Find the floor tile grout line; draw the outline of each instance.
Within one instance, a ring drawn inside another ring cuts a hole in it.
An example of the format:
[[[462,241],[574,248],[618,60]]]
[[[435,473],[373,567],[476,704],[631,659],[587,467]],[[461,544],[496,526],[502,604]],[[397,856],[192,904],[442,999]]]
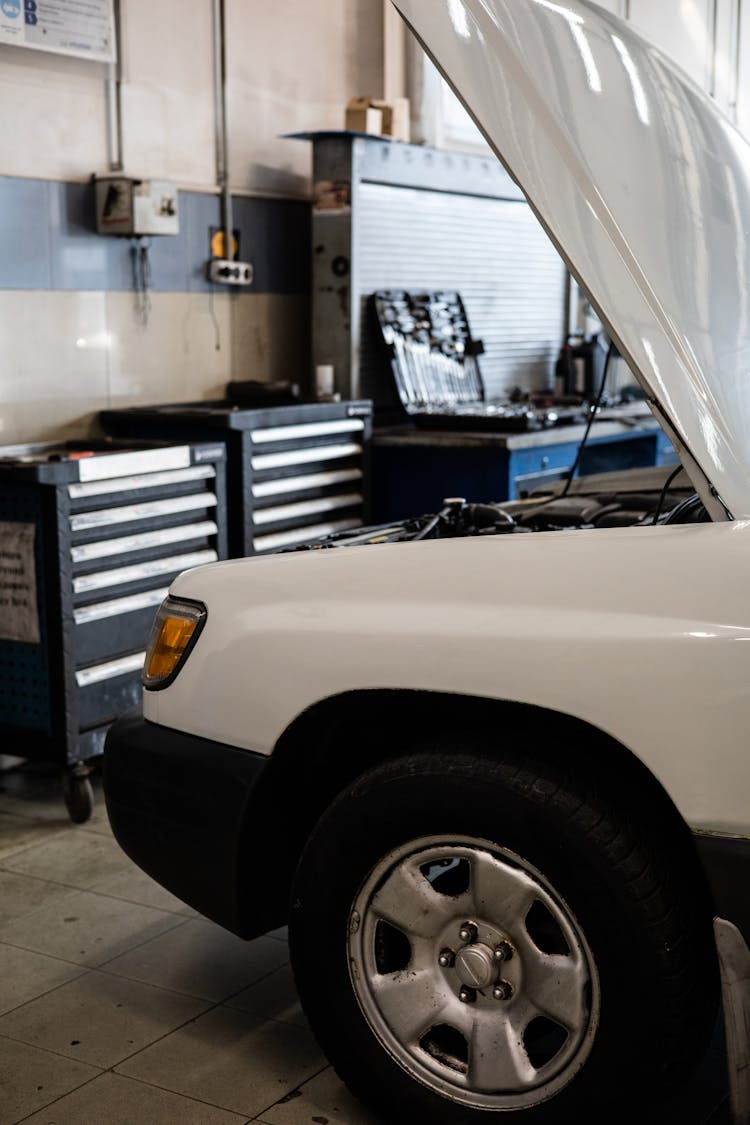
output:
[[[108,1066],[101,1066],[62,1052],[49,1047],[44,1048],[38,1047],[59,1058],[71,1062],[78,1062],[84,1065],[96,1067],[103,1073],[116,1073],[115,1068],[130,1060],[143,1051],[148,1049],[168,1036],[181,1030],[192,1022],[208,1013],[213,1007],[210,1002],[205,1002],[208,1006],[203,1010],[186,1019],[155,1039],[143,1045],[133,1052],[116,1061]],[[0,1037],[25,1046],[36,1048],[37,1044],[16,1038],[0,1031]],[[131,1077],[125,1074],[120,1077]]]
[[[91,890],[96,884],[88,886],[84,886],[80,884],[73,884],[57,879],[51,879],[35,875],[29,872],[21,870],[16,870],[6,866],[0,860],[0,872],[5,874],[14,875],[20,878],[29,879],[58,887],[69,889],[75,891],[83,891],[102,894],[105,897],[116,897],[111,895],[106,895],[106,892],[98,892]],[[103,877],[102,882],[106,878],[111,878],[115,877],[119,874],[124,874],[129,871],[128,867],[124,865],[121,871]]]
[[[11,942],[3,938],[0,942],[0,948],[4,945],[10,948],[46,957],[72,967],[78,968],[84,971],[91,969],[94,966],[83,965],[79,962],[71,961],[56,954],[44,952]]]
[[[0,945],[4,945],[40,955],[50,957],[61,962],[86,969],[101,969],[119,957],[135,951],[156,938],[174,931],[192,919],[183,916],[175,915],[169,915],[174,918],[181,918],[180,922],[161,931],[157,934],[145,939],[115,955],[101,965],[84,964],[68,960],[57,955],[38,950],[9,941],[5,938],[0,938]],[[111,972],[110,975],[119,975]],[[24,917],[30,918],[31,914]]]
[[[311,1034],[309,1026],[242,1008],[231,1007],[226,1000],[216,1001],[177,991],[162,986],[109,973],[104,975],[114,979],[155,989],[174,997],[193,1000],[206,1005],[205,1008],[162,1035],[104,1069],[112,1069],[176,1031],[180,1030],[188,1024],[222,1007],[233,1013],[246,1016],[263,1023],[271,1023]],[[97,973],[99,969],[84,969],[81,974],[50,989],[12,1008],[0,1013],[0,1024],[4,1018],[41,999],[45,998],[68,985],[76,983],[88,974]],[[31,1043],[7,1032],[0,1027],[0,1037],[35,1048],[37,1043]],[[66,1054],[53,1048],[45,1048],[48,1052],[71,1061],[77,1061],[74,1056]],[[253,988],[260,980],[248,986]],[[100,1065],[95,1063],[86,1063],[95,1066]]]
[[[54,986],[7,1010],[0,1011],[0,1022],[6,1017],[18,1011],[27,1005],[48,996],[62,988],[80,979],[92,970],[79,965],[80,973],[72,978]],[[60,962],[64,964],[73,966],[71,962]],[[5,1034],[5,1038],[15,1038]],[[3,1032],[0,1028],[0,1036]]]
[[[236,1113],[216,1104],[191,1095],[183,1094],[147,1081],[143,1079],[117,1073],[113,1067],[101,1069],[100,1073],[89,1077],[79,1085],[59,1095],[52,1100],[16,1121],[13,1125],[20,1125],[37,1114],[46,1110],[64,1098],[91,1084],[107,1074],[165,1093],[171,1094],[179,1098],[194,1102],[199,1105],[205,1105],[227,1113]],[[258,1118],[248,1119],[244,1120],[243,1125],[250,1125]],[[68,1056],[56,1056],[71,1061]],[[234,1114],[238,1117],[243,1117],[243,1114]]]
[[[112,901],[125,903],[159,911],[163,913],[189,920],[191,916],[186,914],[182,911],[160,907],[155,907],[131,898],[124,898],[98,890],[93,886],[85,889],[90,893],[102,898],[106,898]]]
[[[133,1058],[142,1052],[154,1046],[169,1036],[179,1031],[197,1019],[202,1017],[222,1006],[222,1001],[210,1001],[202,1000],[208,1006],[196,1015],[190,1017],[181,1023],[172,1028],[152,1041],[107,1067],[99,1067],[100,1073],[109,1073],[118,1074],[116,1068]],[[0,1030],[0,1039],[5,1039],[14,1043],[22,1043],[23,1045],[42,1050],[57,1057],[70,1061],[77,1061],[70,1056],[61,1053],[50,1048],[39,1047],[35,1044],[29,1044],[4,1034]],[[145,1084],[154,1086],[155,1088],[167,1090],[167,1088],[158,1086],[156,1083],[150,1083],[146,1082]],[[172,990],[163,990],[169,991],[173,994],[184,998],[186,994],[176,993]],[[96,1064],[87,1063],[80,1059],[82,1065],[96,1066]],[[132,1076],[126,1075],[119,1075],[120,1077],[129,1078]],[[126,980],[129,978],[119,977],[118,979]],[[219,1109],[225,1108],[220,1106],[213,1106]],[[136,1081],[144,1081],[141,1079],[132,1079]],[[176,1092],[168,1089],[168,1092],[174,1093]],[[200,999],[193,997],[188,997],[191,999]],[[207,1102],[203,1104],[214,1105]],[[115,976],[115,974],[107,974],[111,976]],[[161,987],[152,985],[151,987]],[[200,1101],[202,1099],[194,1099]],[[252,1017],[256,1019],[259,1017]]]
[[[308,1027],[271,1016],[258,1014],[242,1008],[232,1007],[229,1002],[247,990],[255,987],[287,967],[288,961],[270,970],[219,1000],[198,996],[159,984],[127,976],[107,967],[114,961],[132,952],[168,933],[173,933],[192,919],[184,917],[180,923],[131,947],[100,965],[86,965],[5,941],[0,941],[0,948],[3,945],[42,956],[46,956],[65,965],[80,970],[77,976],[46,991],[1,1014],[0,1019],[41,998],[80,979],[88,973],[100,973],[109,977],[145,985],[182,998],[201,1001],[211,1005],[201,1015],[225,1005],[229,1010],[285,1026],[291,1026],[304,1031],[309,1031]],[[274,939],[280,945],[285,944],[284,939]]]
[[[136,951],[151,942],[169,933],[172,933],[186,924],[191,919],[187,917],[178,915],[169,915],[175,919],[180,918],[181,920],[174,925],[168,927],[156,934],[150,936],[142,941],[138,941],[135,945],[131,946],[99,965],[87,967],[107,972],[106,966],[121,957]],[[108,975],[118,976],[121,975],[110,971]]]
[[[114,1073],[119,1074],[116,1068],[121,1066],[144,1051],[150,1049],[163,1040],[174,1034],[198,1019],[202,1019],[208,1014],[226,1006],[226,1000],[232,997],[228,997],[223,1000],[214,1002],[208,1002],[209,1006],[202,1012],[162,1035],[147,1045],[134,1052],[130,1055],[116,1063],[108,1069]],[[260,1017],[253,1013],[243,1011],[239,1009],[228,1008],[229,1011],[241,1015],[249,1016],[257,1022],[269,1022],[265,1017]],[[138,1078],[137,1081],[142,1081],[148,1085],[153,1085],[155,1088],[167,1090],[172,1093],[177,1093],[173,1090],[170,1090],[166,1087],[162,1087],[155,1083],[151,1083],[146,1080]],[[328,1063],[322,1069],[304,1080],[305,1082],[310,1081],[324,1070],[327,1069]],[[273,974],[269,973],[260,978],[251,985],[246,987],[251,987]],[[205,1102],[204,1104],[214,1105],[216,1108],[226,1110],[226,1107],[215,1105],[215,1103]],[[280,1023],[288,1027],[290,1025],[282,1021],[270,1020],[270,1022]],[[232,994],[233,997],[237,995],[245,989],[241,988],[237,992]],[[122,1077],[132,1077],[123,1073]],[[282,1099],[277,1099],[277,1102],[271,1103],[275,1105]],[[260,1112],[266,1112],[269,1107],[267,1107]],[[309,1030],[307,1029],[297,1028],[297,1030]],[[299,1088],[296,1085],[293,1089]],[[184,1095],[189,1097],[193,1095]],[[195,1099],[200,1101],[201,1099]]]
[[[58,820],[40,818],[39,812],[30,812],[4,807],[2,800],[2,794],[0,794],[0,816],[7,816],[34,824],[38,829],[47,826],[51,829],[59,823],[59,831],[64,832],[70,830],[77,833],[84,832],[94,833],[94,829],[88,821],[82,824],[74,824],[63,810]],[[10,803],[15,800],[11,796]],[[109,827],[108,819],[105,824]],[[94,824],[103,823],[94,821]]]
[[[143,1078],[121,1073],[116,1068],[120,1066],[125,1062],[142,1052],[138,1051],[128,1057],[128,1059],[122,1060],[106,1070],[102,1073],[111,1073],[116,1076],[130,1080],[160,1091],[168,1093],[194,1101],[204,1105],[210,1106],[224,1112],[235,1114],[237,1116],[242,1117],[244,1113],[229,1109],[225,1106],[222,1106],[193,1094],[183,1093],[172,1088],[160,1085],[154,1081]],[[168,1035],[165,1035],[140,1050],[146,1050],[155,1045]],[[174,1029],[175,1033],[187,1024],[183,1024],[178,1028]],[[207,1011],[201,1014],[201,1016],[206,1015]],[[306,1082],[312,1079],[305,1079]],[[249,1122],[255,1119],[248,1119]],[[262,1112],[266,1112],[265,1108]]]
[[[107,1068],[101,1067],[83,1060],[77,1060],[73,1059],[69,1056],[64,1056],[56,1051],[38,1044],[29,1044],[0,1032],[0,1040],[4,1040],[17,1046],[26,1046],[33,1050],[41,1051],[58,1059],[62,1058],[69,1062],[78,1062],[79,1065],[86,1066],[96,1069],[100,1073],[104,1073]]]
[[[270,1022],[308,1032],[308,1028],[301,1027],[288,1021],[278,1020],[273,1017],[263,1016],[239,1008],[229,1008],[227,1000],[233,998],[246,989],[252,987],[271,976],[277,969],[244,986],[230,996],[218,1001],[181,992],[159,985],[130,978],[111,972],[102,974],[116,979],[143,985],[183,999],[195,1000],[206,1005],[203,1010],[192,1016],[142,1047],[118,1060],[109,1067],[100,1069],[115,1072],[114,1068],[120,1065],[169,1036],[212,1011],[225,1006],[232,1012],[248,1016],[257,1021]],[[102,972],[99,967],[76,966],[82,968],[82,972],[78,976],[51,989],[0,1015],[0,1019],[41,998],[80,979],[88,973]],[[33,1048],[37,1045],[4,1033],[0,1029],[0,1038],[4,1038]],[[40,1048],[56,1056],[71,1061],[77,1061],[74,1057],[51,1048]],[[87,1065],[97,1066],[93,1063],[85,1063],[85,1060],[79,1060]],[[68,962],[63,962],[67,964],[75,964]]]
[[[218,1005],[220,1007],[226,1007],[232,1012],[251,1016],[255,1019],[268,1023],[278,1024],[285,1027],[290,1027],[313,1034],[308,1024],[304,1024],[296,1023],[290,1020],[285,1020],[244,1009],[229,1006],[225,1000]]]
[[[16,1120],[12,1125],[20,1125],[37,1114],[43,1112],[64,1098],[72,1094],[95,1081],[103,1075],[107,1071],[103,1071],[99,1074],[91,1076],[78,1085],[57,1096],[50,1101],[39,1107],[23,1117]]]
[[[69,887],[70,884],[58,882],[59,881],[32,874],[27,872],[16,871],[5,865],[2,859],[0,859],[0,873],[14,876],[56,886]]]
[[[292,1093],[296,1090],[301,1090],[301,1086],[313,1081],[326,1071],[330,1067],[330,1063],[326,1062],[324,1066],[314,1074],[303,1080],[305,1081],[296,1086],[290,1091],[280,1097],[275,1101],[261,1110],[255,1119],[256,1120],[263,1114],[274,1108]]]
[[[154,987],[159,987],[176,995],[182,996],[194,999],[206,1000],[216,1006],[226,1005],[229,1000],[233,999],[247,989],[254,987],[267,979],[276,972],[285,967],[285,965],[280,965],[252,981],[248,984],[244,984],[234,992],[220,1000],[216,1001],[212,998],[198,997],[190,993],[182,992],[159,985]],[[120,954],[100,966],[96,966],[96,969],[119,979],[133,980],[137,983],[152,983],[140,981],[138,978],[129,977],[114,970],[109,970],[105,967],[125,954]],[[175,927],[163,933],[171,933],[179,927]],[[134,951],[140,947],[136,946],[131,950],[127,950],[126,953]],[[155,940],[162,935],[156,935],[156,937],[148,940]],[[243,1009],[234,1009],[233,1007],[232,1011],[243,1011]],[[187,918],[186,922],[194,920]],[[246,1014],[254,1015],[255,1014],[247,1012]],[[283,1021],[273,1021],[276,1022],[285,1022]]]
[[[8,851],[0,852],[0,863],[6,860],[20,855],[34,848],[40,847],[42,843],[46,844],[59,836],[65,834],[66,830],[62,828],[49,836],[42,842],[38,841],[32,844],[26,845],[22,845],[17,848],[12,848]]]
[[[98,973],[110,979],[127,982],[133,984],[141,985],[147,988],[151,988],[177,998],[194,1000],[211,1005],[223,1005],[225,1001],[215,1001],[209,998],[196,996],[188,993],[180,992],[176,990],[162,985],[158,985],[151,982],[139,980],[111,972],[104,972],[100,967],[88,966],[82,966],[76,963],[64,961],[60,963],[81,969],[78,975],[51,988],[10,1009],[0,1012],[0,1022],[5,1017],[36,1001],[45,997],[56,991],[76,982],[81,980],[84,976]],[[259,1017],[254,1013],[250,1012],[244,1012],[247,1014],[270,1020],[274,1022],[288,1023],[290,1021],[280,1021],[276,1020],[272,1017]],[[233,1008],[232,1011],[246,1011],[243,1009],[237,1009]],[[5,1034],[5,1038],[15,1038],[15,1037]],[[253,987],[257,981],[246,987]],[[0,1035],[4,1034],[0,1028]],[[21,947],[10,947],[13,948],[23,948]]]
[[[114,895],[97,889],[97,884],[83,886],[45,878],[22,871],[17,871],[3,865],[0,860],[0,873],[10,874],[19,878],[28,879],[73,891],[89,893],[118,902],[127,903],[181,917],[187,917],[184,912],[162,907],[155,907],[132,898],[126,898]],[[21,916],[27,918],[45,908],[49,904],[44,903]],[[121,872],[116,872],[104,878],[113,878],[120,874],[127,874],[131,868],[124,866]],[[282,941],[285,939],[273,939]]]
[[[182,998],[202,1001],[211,1005],[218,1006],[226,1002],[224,1001],[216,1001],[212,998],[198,996],[194,993],[190,993],[182,991],[162,985],[157,985],[152,982],[143,980],[117,972],[113,970],[109,970],[104,966],[97,966],[95,971],[101,972],[105,975],[116,980],[127,981],[136,984],[141,984],[156,988]]]

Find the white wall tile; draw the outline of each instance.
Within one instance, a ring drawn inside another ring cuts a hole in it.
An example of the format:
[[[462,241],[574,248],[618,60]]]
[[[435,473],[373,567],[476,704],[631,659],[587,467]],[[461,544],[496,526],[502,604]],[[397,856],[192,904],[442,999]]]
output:
[[[210,185],[215,182],[212,7],[210,0],[160,0],[124,0],[122,7],[122,92],[125,166],[131,174],[167,178],[185,184]],[[246,6],[246,18],[250,17],[250,6]]]
[[[106,297],[109,338],[109,396],[112,407],[203,398],[228,381],[231,356],[228,296],[223,294],[214,297],[214,308],[223,345],[219,353],[214,349],[215,330],[208,306],[208,295],[184,293],[156,293],[151,295],[151,308],[147,324],[143,323],[136,308],[133,293],[109,293]]]
[[[4,45],[0,49],[0,102],[3,108],[4,125],[0,132],[0,174],[42,178],[81,179],[106,168],[106,118],[104,108],[104,78],[107,68],[102,64]]]
[[[269,294],[234,294],[231,305],[232,356],[232,378],[236,380],[283,380],[299,383],[305,388],[309,388],[310,342],[309,299],[305,296],[285,296]]]
[[[39,440],[85,432],[90,425],[93,415],[107,403],[107,335],[105,294],[92,292],[31,292],[15,290],[0,292],[0,349],[3,355],[3,378],[0,382],[0,440],[3,444],[27,440]]]

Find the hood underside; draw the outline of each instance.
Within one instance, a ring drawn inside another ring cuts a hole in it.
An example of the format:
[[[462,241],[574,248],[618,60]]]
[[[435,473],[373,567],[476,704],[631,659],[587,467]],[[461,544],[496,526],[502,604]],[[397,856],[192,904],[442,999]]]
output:
[[[537,216],[605,322],[675,444],[708,510],[717,518],[750,516],[750,147],[709,98],[680,69],[628,25],[587,0],[393,0],[524,193]]]

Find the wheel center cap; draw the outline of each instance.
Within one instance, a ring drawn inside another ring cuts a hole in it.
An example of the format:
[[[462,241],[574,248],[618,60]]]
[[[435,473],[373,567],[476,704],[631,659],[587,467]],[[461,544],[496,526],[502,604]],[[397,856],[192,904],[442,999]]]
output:
[[[497,968],[492,951],[488,946],[481,944],[473,944],[460,950],[456,957],[455,968],[460,981],[463,985],[479,990],[487,989],[497,975]]]

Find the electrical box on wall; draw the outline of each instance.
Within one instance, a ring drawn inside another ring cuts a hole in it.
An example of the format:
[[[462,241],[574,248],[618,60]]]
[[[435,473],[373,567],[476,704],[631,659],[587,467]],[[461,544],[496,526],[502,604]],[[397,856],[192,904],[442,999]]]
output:
[[[132,236],[175,235],[179,233],[177,189],[173,183],[161,180],[141,180],[119,175],[94,177],[97,233]]]

